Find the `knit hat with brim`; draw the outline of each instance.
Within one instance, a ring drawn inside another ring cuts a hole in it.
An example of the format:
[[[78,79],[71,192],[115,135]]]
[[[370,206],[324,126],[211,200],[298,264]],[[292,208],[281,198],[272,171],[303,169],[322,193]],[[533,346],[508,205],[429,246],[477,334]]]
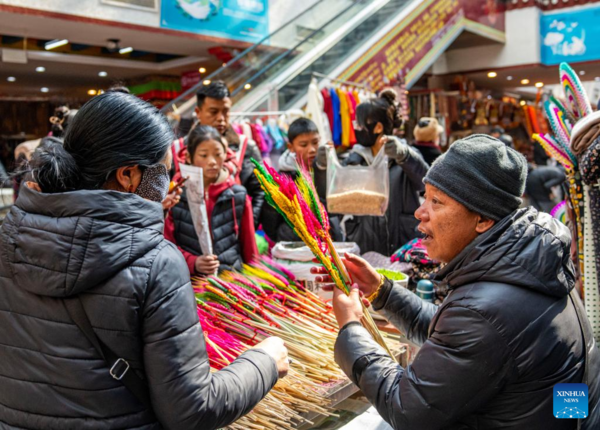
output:
[[[438,158],[432,165],[423,181],[437,188],[472,211],[496,221],[500,220],[514,211],[523,203],[521,197],[524,193],[527,174],[527,162],[523,156],[500,141],[490,136],[478,134],[456,141],[445,154]]]

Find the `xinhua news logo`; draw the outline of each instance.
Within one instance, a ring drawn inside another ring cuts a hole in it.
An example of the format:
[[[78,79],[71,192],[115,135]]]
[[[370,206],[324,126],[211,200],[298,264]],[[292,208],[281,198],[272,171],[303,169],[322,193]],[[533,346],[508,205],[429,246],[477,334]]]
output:
[[[588,417],[588,385],[580,383],[578,384],[558,384],[554,386],[554,394],[553,403],[554,417],[560,419],[584,419]]]

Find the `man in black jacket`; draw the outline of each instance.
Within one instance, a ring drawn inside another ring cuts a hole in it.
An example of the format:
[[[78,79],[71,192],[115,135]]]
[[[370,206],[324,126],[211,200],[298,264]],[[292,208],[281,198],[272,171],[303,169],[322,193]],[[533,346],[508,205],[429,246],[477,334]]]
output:
[[[264,193],[257,178],[254,174],[254,166],[251,161],[252,158],[263,161],[259,150],[247,137],[238,135],[232,128],[230,124],[230,112],[232,105],[229,89],[223,81],[214,81],[208,85],[202,86],[197,93],[197,105],[195,112],[200,124],[213,126],[226,138],[229,148],[235,152],[237,157],[235,161],[241,170],[238,175],[241,185],[245,187],[252,201],[255,226],[258,225],[264,201]]]
[[[487,136],[477,135],[456,142],[431,168],[426,177],[426,201],[416,212],[429,254],[432,258],[448,263],[437,276],[451,291],[440,307],[423,301],[411,292],[381,277],[363,259],[347,255],[346,265],[357,285],[349,297],[335,291],[334,310],[341,328],[335,349],[336,361],[375,406],[384,419],[396,429],[576,429],[577,420],[555,418],[553,410],[553,389],[556,384],[585,383],[589,386],[589,416],[581,422],[583,429],[600,429],[599,387],[600,359],[585,312],[574,290],[575,276],[569,250],[571,238],[568,229],[548,215],[531,208],[519,209],[526,176],[526,163],[523,157],[497,140]],[[374,307],[421,348],[411,365],[406,368],[397,365],[371,337],[359,322],[362,315],[358,287],[368,297]]]

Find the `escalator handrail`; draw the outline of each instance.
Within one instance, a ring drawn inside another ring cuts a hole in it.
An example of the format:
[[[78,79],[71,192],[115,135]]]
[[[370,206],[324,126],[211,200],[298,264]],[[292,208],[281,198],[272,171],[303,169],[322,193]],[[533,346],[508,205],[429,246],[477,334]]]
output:
[[[235,89],[232,93],[232,98],[236,95],[243,89],[246,84],[252,84],[253,81],[258,78],[278,64],[284,59],[289,56],[292,52],[296,50],[315,35],[320,32],[326,27],[339,18],[343,14],[354,7],[357,3],[362,3],[363,0],[358,0],[353,2],[345,9],[324,24],[319,28],[312,31],[309,35],[294,46],[281,54],[272,62],[266,67],[262,69],[249,78],[244,84]]]
[[[221,67],[206,77],[204,80],[211,80],[222,71],[238,61],[260,46],[267,40],[271,38],[298,19],[314,9],[318,5],[325,2],[327,0],[319,0],[302,12],[285,23],[272,33],[269,34],[253,45],[247,48]],[[181,99],[183,99],[196,92],[203,84],[203,80],[178,96],[176,99],[172,100],[160,109],[161,113],[166,113],[171,107]]]

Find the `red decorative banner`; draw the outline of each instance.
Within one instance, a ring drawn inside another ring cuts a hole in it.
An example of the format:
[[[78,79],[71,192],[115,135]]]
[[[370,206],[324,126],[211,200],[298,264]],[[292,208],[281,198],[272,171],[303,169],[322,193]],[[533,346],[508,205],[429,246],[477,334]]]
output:
[[[358,82],[368,82],[374,90],[379,90],[399,74],[405,74],[407,86],[411,86],[465,28],[475,33],[500,41],[504,40],[504,7],[495,0],[427,0],[417,7],[364,54],[341,75],[340,79]]]

